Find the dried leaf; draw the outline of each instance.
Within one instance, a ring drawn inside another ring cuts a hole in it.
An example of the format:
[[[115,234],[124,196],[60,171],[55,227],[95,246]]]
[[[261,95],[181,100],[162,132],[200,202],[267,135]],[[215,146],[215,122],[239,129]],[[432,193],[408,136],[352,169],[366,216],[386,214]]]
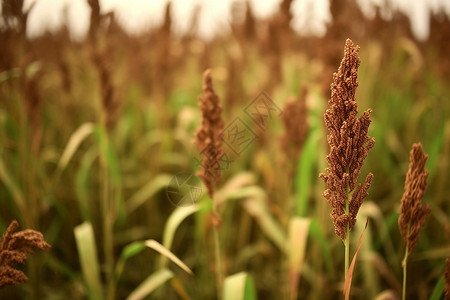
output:
[[[345,279],[343,294],[344,296],[344,298],[349,290],[350,290],[353,273],[357,255],[361,245],[365,231],[366,231],[368,224],[368,220],[367,218],[363,233],[361,234],[359,242],[353,258]]]

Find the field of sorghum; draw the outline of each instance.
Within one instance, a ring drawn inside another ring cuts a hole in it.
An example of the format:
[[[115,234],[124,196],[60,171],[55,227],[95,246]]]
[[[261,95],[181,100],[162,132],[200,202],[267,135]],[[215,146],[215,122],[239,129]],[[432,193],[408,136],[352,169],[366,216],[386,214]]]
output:
[[[162,26],[136,36],[125,33],[112,14],[102,15],[97,0],[89,0],[91,20],[88,36],[82,41],[71,41],[67,27],[29,41],[25,34],[27,15],[22,12],[21,1],[4,1],[12,9],[3,11],[0,46],[0,233],[5,234],[0,243],[0,299],[273,299],[342,299],[346,273],[357,250],[349,298],[357,299],[441,299],[450,287],[450,275],[444,276],[450,253],[450,19],[437,15],[432,16],[430,38],[420,43],[412,37],[406,17],[398,13],[388,22],[377,16],[372,20],[365,19],[353,1],[332,1],[333,22],[324,37],[300,37],[290,30],[290,1],[283,1],[277,14],[266,20],[256,20],[247,4],[244,20],[232,19],[231,31],[210,41],[199,40],[193,32],[177,37],[171,30],[170,5]],[[25,261],[26,247],[40,248]]]

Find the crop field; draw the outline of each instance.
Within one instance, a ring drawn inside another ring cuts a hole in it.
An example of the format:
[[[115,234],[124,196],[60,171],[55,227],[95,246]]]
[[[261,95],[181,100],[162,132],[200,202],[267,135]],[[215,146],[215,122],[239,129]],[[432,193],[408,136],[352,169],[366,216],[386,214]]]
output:
[[[230,30],[204,41],[195,35],[196,21],[194,17],[190,31],[183,35],[174,34],[170,3],[162,25],[138,34],[127,33],[112,13],[102,14],[98,0],[87,0],[91,9],[89,30],[85,40],[72,40],[67,26],[32,39],[26,38],[27,11],[23,11],[22,1],[3,0],[0,40],[0,299],[261,299],[433,299],[450,299],[450,18],[442,14],[431,14],[429,39],[419,42],[412,33],[408,19],[401,13],[394,13],[391,20],[381,19],[379,10],[373,19],[366,19],[353,0],[330,1],[333,19],[323,37],[299,35],[291,29],[290,0],[283,0],[273,17],[257,19],[246,2],[236,5],[236,13],[230,22]]]

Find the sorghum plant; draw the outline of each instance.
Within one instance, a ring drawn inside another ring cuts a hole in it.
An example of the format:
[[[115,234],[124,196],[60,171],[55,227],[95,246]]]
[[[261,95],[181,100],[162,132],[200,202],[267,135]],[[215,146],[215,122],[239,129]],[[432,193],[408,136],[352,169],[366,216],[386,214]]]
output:
[[[349,233],[356,223],[356,217],[363,200],[367,195],[373,177],[372,172],[368,174],[364,181],[357,186],[357,182],[361,168],[369,151],[375,145],[375,140],[367,135],[371,121],[370,116],[370,108],[357,119],[357,105],[355,94],[358,85],[357,78],[357,71],[361,61],[358,56],[359,46],[355,46],[351,40],[347,39],[345,45],[344,57],[337,72],[333,74],[333,82],[331,86],[331,97],[328,102],[329,106],[324,115],[325,124],[329,133],[327,138],[330,149],[327,159],[328,163],[327,174],[319,174],[329,188],[323,194],[332,208],[331,217],[335,227],[335,232],[345,244],[345,277],[349,267]]]
[[[21,231],[15,233],[19,226],[18,221],[12,221],[0,241],[0,287],[7,285],[20,285],[28,279],[26,275],[21,271],[14,268],[15,264],[21,264],[25,263],[28,254],[34,253],[32,247],[37,248],[41,250],[45,250],[51,247],[48,243],[46,243],[41,232],[29,229]]]
[[[201,165],[202,169],[197,174],[203,181],[207,188],[208,194],[213,202],[213,207],[211,213],[211,221],[213,225],[216,271],[217,293],[217,298],[221,300],[222,290],[222,286],[224,275],[221,260],[219,235],[218,228],[221,224],[221,220],[217,212],[217,204],[214,200],[214,192],[215,184],[220,181],[221,177],[220,170],[220,161],[224,154],[222,147],[222,143],[221,134],[224,126],[223,121],[221,116],[222,108],[220,104],[219,99],[213,88],[211,76],[211,70],[207,69],[203,75],[203,81],[202,94],[199,98],[199,106],[202,113],[202,122],[195,135],[196,137],[194,142],[201,153],[203,157]]]
[[[219,99],[213,88],[211,76],[211,70],[207,69],[203,75],[203,90],[202,94],[199,98],[199,106],[202,113],[202,122],[195,135],[196,137],[194,143],[203,156],[203,159],[201,165],[202,169],[197,174],[203,181],[207,188],[209,197],[213,199],[215,184],[220,181],[221,177],[220,170],[220,160],[224,154],[222,147],[222,140],[220,136],[224,126],[221,116],[222,108],[220,104]]]
[[[410,154],[410,160],[409,169],[406,176],[404,192],[401,202],[401,213],[398,222],[400,232],[406,243],[405,255],[402,263],[403,271],[403,287],[402,298],[405,299],[406,295],[406,283],[407,261],[409,254],[416,245],[418,241],[420,230],[424,225],[426,217],[429,214],[430,210],[429,204],[422,204],[421,200],[425,192],[427,184],[427,179],[429,172],[425,170],[425,166],[428,156],[424,152],[420,143],[415,143],[412,147]]]

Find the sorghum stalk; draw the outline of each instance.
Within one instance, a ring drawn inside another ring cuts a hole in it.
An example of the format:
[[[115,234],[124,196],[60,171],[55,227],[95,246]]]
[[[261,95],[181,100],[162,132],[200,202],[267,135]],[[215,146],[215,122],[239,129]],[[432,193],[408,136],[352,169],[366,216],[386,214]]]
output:
[[[405,181],[405,190],[401,202],[401,213],[398,220],[398,224],[400,232],[406,243],[405,255],[402,262],[403,274],[402,299],[406,299],[407,260],[410,253],[416,245],[418,241],[420,231],[424,224],[426,217],[430,211],[429,204],[422,204],[421,200],[425,192],[427,184],[427,179],[429,172],[425,170],[425,166],[428,156],[424,152],[420,143],[415,143],[412,147],[410,154],[410,162]]]
[[[369,151],[375,145],[375,140],[367,135],[370,123],[370,108],[358,118],[356,116],[358,112],[355,94],[358,85],[357,78],[357,71],[361,61],[358,56],[359,46],[355,46],[351,40],[347,39],[345,45],[344,56],[337,73],[333,73],[333,82],[331,86],[331,97],[328,102],[329,106],[324,115],[325,124],[329,133],[327,138],[330,148],[330,152],[327,156],[328,167],[327,174],[319,174],[329,188],[323,194],[332,208],[331,217],[335,226],[335,232],[345,244],[345,277],[349,266],[349,249],[350,231],[356,223],[356,217],[363,200],[367,195],[373,177],[372,172],[368,174],[363,183],[357,184],[361,168]],[[346,298],[350,297],[347,291]]]
[[[221,116],[222,108],[220,104],[219,99],[213,88],[211,76],[211,72],[208,68],[203,75],[203,89],[202,94],[199,98],[200,101],[199,106],[202,113],[202,122],[196,133],[196,138],[194,142],[203,156],[201,165],[202,169],[196,174],[202,179],[206,186],[208,194],[213,203],[211,214],[211,218],[213,226],[213,238],[214,242],[217,283],[217,298],[221,300],[224,276],[220,248],[220,239],[218,229],[221,223],[220,218],[217,212],[217,204],[214,200],[214,193],[215,185],[221,180],[220,167],[220,161],[224,154],[222,147],[222,139],[220,136],[224,126]]]

